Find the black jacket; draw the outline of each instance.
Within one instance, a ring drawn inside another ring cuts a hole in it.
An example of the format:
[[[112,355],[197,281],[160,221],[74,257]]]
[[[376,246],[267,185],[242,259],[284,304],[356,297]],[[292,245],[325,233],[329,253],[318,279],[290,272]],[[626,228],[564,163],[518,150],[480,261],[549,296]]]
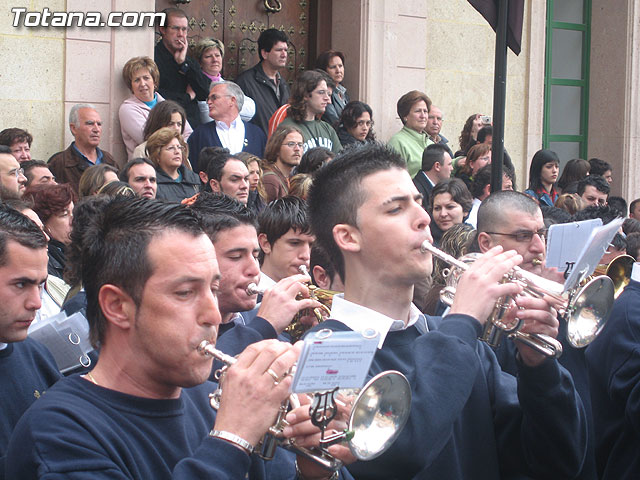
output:
[[[260,62],[257,65],[243,72],[237,77],[236,82],[241,88],[244,94],[254,99],[256,106],[256,112],[251,122],[261,128],[267,136],[268,133],[268,126],[269,120],[273,114],[278,108],[287,103],[290,95],[289,87],[284,78],[280,78],[278,86],[265,74]]]
[[[184,199],[191,197],[200,191],[201,182],[199,176],[191,170],[180,165],[179,170],[182,176],[181,182],[176,182],[170,177],[160,168],[156,168],[158,190],[156,198],[163,201],[179,203]]]
[[[173,56],[164,45],[161,40],[156,46],[154,52],[154,59],[160,73],[160,79],[158,91],[165,99],[176,101],[185,109],[188,122],[194,130],[200,123],[200,114],[197,102],[206,100],[209,94],[210,79],[203,74],[197,61],[191,57],[187,56],[183,64],[178,65]],[[195,91],[196,96],[193,100],[186,92],[187,84]]]
[[[422,204],[424,209],[428,211],[429,209],[430,195],[433,187],[422,170],[420,170],[413,178],[413,182],[417,189],[423,196]]]

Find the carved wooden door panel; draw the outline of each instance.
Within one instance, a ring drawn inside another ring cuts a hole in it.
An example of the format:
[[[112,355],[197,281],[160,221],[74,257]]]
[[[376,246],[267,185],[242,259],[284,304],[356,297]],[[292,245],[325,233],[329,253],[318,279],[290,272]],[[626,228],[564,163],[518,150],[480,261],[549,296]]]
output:
[[[168,7],[179,7],[187,14],[189,27],[188,37],[191,48],[202,38],[211,37],[222,40],[225,46],[225,55],[222,74],[225,79],[233,80],[239,73],[259,62],[257,40],[261,32],[269,28],[276,28],[285,32],[289,38],[289,56],[286,70],[281,72],[290,84],[298,73],[309,66],[309,0],[187,0],[188,3],[177,3],[186,0],[156,0],[156,12]]]

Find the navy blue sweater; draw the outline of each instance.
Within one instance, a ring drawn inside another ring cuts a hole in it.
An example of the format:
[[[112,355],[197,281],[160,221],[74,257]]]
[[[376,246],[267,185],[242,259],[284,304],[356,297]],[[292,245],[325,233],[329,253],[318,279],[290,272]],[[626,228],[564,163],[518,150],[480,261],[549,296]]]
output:
[[[586,348],[574,348],[567,339],[567,322],[560,318],[558,339],[563,347],[563,352],[558,361],[572,376],[577,391],[583,403],[587,420],[588,436],[587,453],[584,466],[577,480],[594,480],[598,478],[595,459],[595,438],[589,381],[588,369],[585,356]],[[514,341],[504,339],[495,351],[497,359],[503,370],[515,376],[518,372],[516,357],[517,349]]]
[[[292,453],[279,449],[272,462],[264,462],[254,455],[250,457],[230,443],[207,436],[215,422],[215,413],[208,403],[208,394],[216,388],[210,381],[194,388],[184,389],[179,399],[159,400],[136,397],[97,386],[78,376],[63,378],[24,415],[16,427],[8,449],[6,471],[8,479],[139,479],[144,480],[173,479],[291,479],[296,477]]]
[[[597,338],[587,347],[586,356],[589,370],[596,439],[596,461],[600,478],[604,480],[640,479],[640,283],[632,280],[616,301],[606,326]]]
[[[5,456],[11,434],[15,426],[27,408],[61,377],[55,361],[46,347],[34,340],[28,338],[24,341],[12,343],[0,352],[0,479],[3,479]]]
[[[449,315],[446,320],[427,317],[430,332],[421,335],[414,326],[402,331],[389,331],[382,348],[376,352],[369,374],[373,375],[389,369],[399,370],[408,377],[412,390],[412,410],[408,423],[397,440],[383,455],[369,462],[358,462],[348,467],[355,479],[496,479],[524,474],[557,479],[574,477],[582,466],[586,445],[586,428],[584,411],[569,374],[554,360],[548,360],[534,369],[519,364],[518,380],[502,371],[492,350],[477,339],[481,332],[481,325],[474,318],[463,315]],[[314,328],[330,328],[336,330],[350,330],[343,324],[334,320],[329,320]]]

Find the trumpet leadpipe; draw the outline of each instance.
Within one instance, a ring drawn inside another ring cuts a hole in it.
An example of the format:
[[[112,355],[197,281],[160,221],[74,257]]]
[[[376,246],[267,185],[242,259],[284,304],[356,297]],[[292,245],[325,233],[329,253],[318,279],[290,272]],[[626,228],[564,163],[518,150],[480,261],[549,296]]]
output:
[[[197,350],[201,355],[206,356],[210,356],[220,361],[226,365],[233,365],[237,360],[233,357],[215,348],[211,343],[206,340],[204,340],[198,345]]]
[[[437,248],[427,240],[426,240],[421,244],[420,249],[422,253],[430,253],[436,257],[450,265],[451,265],[464,271],[466,271],[470,266],[441,250]]]
[[[257,284],[253,283],[251,283],[246,287],[246,291],[247,295],[251,296],[253,295],[264,294],[265,289],[263,289],[259,288]]]

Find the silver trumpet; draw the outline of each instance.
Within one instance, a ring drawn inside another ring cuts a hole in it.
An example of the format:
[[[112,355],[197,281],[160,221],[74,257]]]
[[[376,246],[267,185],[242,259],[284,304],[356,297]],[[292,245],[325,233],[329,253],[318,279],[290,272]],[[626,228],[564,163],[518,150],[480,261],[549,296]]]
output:
[[[526,271],[515,266],[509,273],[505,274],[503,282],[513,282],[523,286],[523,294],[536,298],[550,297],[555,308],[559,310],[563,318],[568,324],[568,340],[574,346],[579,348],[588,345],[602,329],[613,303],[613,282],[607,277],[597,277],[581,289],[563,293],[564,285]],[[481,340],[493,347],[498,346],[503,336],[522,342],[544,355],[558,358],[562,353],[562,344],[554,338],[541,334],[530,334],[519,331],[523,323],[521,319],[511,324],[504,323],[503,319],[510,306],[511,298],[507,297],[498,300],[488,321],[486,322]],[[441,300],[448,305],[452,304],[459,277],[480,254],[469,254],[457,259],[438,249],[426,240],[421,245],[421,250],[424,254],[428,252],[452,266],[447,275],[447,285],[441,292]]]
[[[286,425],[285,417],[290,408],[296,408],[301,405],[296,394],[292,394],[280,406],[275,422],[265,434],[255,451],[262,459],[271,460],[275,454],[275,449],[279,446],[310,459],[328,471],[335,471],[342,467],[343,463],[328,452],[328,447],[335,444],[346,442],[354,456],[360,460],[370,460],[380,455],[390,447],[402,430],[409,416],[411,404],[411,389],[408,381],[402,373],[394,371],[385,371],[374,377],[361,389],[353,402],[347,430],[325,437],[324,431],[337,412],[336,400],[334,398],[337,388],[331,391],[314,394],[314,400],[310,408],[313,423],[321,429],[322,437],[319,447],[307,448],[296,445],[293,439],[284,438],[282,431]],[[215,377],[218,381],[218,389],[209,395],[212,408],[219,409],[225,372],[237,359],[217,350],[209,341],[203,340],[196,349],[201,355],[215,357],[226,365],[215,372]]]

